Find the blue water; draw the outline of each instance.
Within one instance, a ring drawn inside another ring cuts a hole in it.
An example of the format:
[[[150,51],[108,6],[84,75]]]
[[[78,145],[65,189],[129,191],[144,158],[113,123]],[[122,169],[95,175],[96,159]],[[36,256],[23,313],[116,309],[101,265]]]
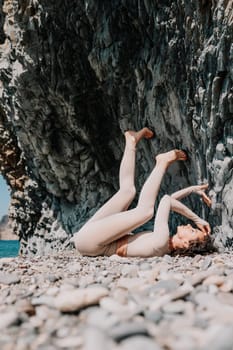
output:
[[[7,257],[14,257],[18,255],[20,244],[18,240],[0,240],[0,258]]]

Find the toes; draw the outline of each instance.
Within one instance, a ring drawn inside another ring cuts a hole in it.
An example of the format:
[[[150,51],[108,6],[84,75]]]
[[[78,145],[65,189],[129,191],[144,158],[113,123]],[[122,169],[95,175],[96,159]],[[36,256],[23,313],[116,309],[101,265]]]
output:
[[[184,159],[187,160],[188,159],[188,155],[186,151],[183,150],[181,151]]]
[[[176,159],[179,160],[187,160],[188,157],[186,152],[182,150],[175,150],[176,154]]]
[[[146,139],[147,137],[148,139],[154,137],[154,132],[148,128],[143,128],[144,134]]]

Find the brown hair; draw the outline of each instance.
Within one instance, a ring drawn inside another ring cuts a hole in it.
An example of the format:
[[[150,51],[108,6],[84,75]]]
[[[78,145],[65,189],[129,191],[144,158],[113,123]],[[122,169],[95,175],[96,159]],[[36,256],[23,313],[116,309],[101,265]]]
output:
[[[214,242],[213,237],[209,236],[211,235],[206,235],[202,241],[198,240],[189,241],[189,247],[187,248],[182,248],[174,249],[171,253],[171,255],[184,255],[193,256],[199,254],[205,254],[210,253],[218,251],[217,250],[213,243]]]

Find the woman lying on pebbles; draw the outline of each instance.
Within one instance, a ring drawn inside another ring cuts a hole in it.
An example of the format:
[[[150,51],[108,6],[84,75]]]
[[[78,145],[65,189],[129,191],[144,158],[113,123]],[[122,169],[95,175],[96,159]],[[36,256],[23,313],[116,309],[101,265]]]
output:
[[[115,254],[126,257],[146,257],[161,256],[183,248],[190,248],[191,245],[207,243],[211,230],[207,221],[203,220],[187,207],[179,201],[192,193],[198,193],[207,205],[211,206],[211,201],[204,191],[209,185],[198,185],[185,188],[170,195],[164,195],[159,204],[155,219],[153,232],[143,232],[136,234],[132,234],[131,232],[151,219],[154,214],[154,207],[162,179],[168,167],[175,161],[184,161],[188,158],[184,151],[175,149],[168,152],[160,154],[156,156],[156,165],[143,186],[139,198],[137,206],[133,209],[127,210],[135,196],[135,186],[134,182],[135,166],[135,156],[137,143],[143,138],[149,139],[153,137],[153,133],[149,128],[144,128],[137,132],[133,131],[125,131],[125,148],[120,167],[119,181],[120,185],[119,191],[103,205],[73,237],[76,249],[83,255],[92,256],[104,255],[109,256]],[[195,228],[190,225],[178,226],[176,234],[170,237],[168,222],[169,214],[171,210],[180,214],[193,221],[197,227]]]

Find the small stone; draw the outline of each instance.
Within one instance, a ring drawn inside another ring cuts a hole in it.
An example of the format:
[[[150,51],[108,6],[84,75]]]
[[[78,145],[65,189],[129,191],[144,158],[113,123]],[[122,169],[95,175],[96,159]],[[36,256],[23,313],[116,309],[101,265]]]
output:
[[[87,310],[87,314],[85,314],[84,319],[86,320],[87,324],[93,327],[97,327],[104,330],[105,331],[114,326],[119,322],[119,317],[115,314],[111,314],[106,310],[102,308],[96,307],[90,307],[87,309],[83,311]],[[81,315],[83,316],[84,311]]]
[[[1,312],[0,323],[0,329],[3,329],[13,325],[17,324],[19,320],[19,316],[18,312],[14,311],[8,311],[10,312],[2,313]]]
[[[84,345],[83,349],[88,350],[106,350],[113,349],[114,344],[107,334],[98,328],[94,327],[86,327],[84,331]]]
[[[232,350],[233,346],[233,326],[231,325],[223,325],[215,324],[217,325],[212,325],[209,329],[205,330],[205,336],[203,340],[202,339],[203,344],[200,349],[203,350],[209,349],[214,350]]]
[[[105,297],[100,300],[100,306],[104,309],[112,313],[121,314],[122,314],[122,318],[124,316],[128,317],[134,314],[138,310],[137,306],[135,302],[131,301],[124,305],[121,304],[116,300],[110,297]]]
[[[47,276],[49,277],[47,277],[50,282],[53,283],[59,280],[60,278],[61,277],[51,274],[49,275]]]
[[[180,282],[176,280],[170,279],[166,280],[162,280],[158,281],[155,285],[150,288],[150,292],[152,292],[158,290],[164,290],[164,292],[170,292],[174,291],[180,286]]]
[[[145,318],[157,324],[158,323],[162,320],[163,315],[161,311],[157,310],[159,311],[150,311],[150,310],[145,312]]]
[[[15,305],[18,312],[23,312],[30,316],[36,315],[35,314],[35,309],[34,307],[29,300],[23,299],[18,301],[17,301],[16,305]]]
[[[144,284],[142,280],[139,278],[135,277],[133,278],[123,277],[119,279],[117,283],[117,287],[124,288],[130,290],[139,290],[144,288]]]
[[[153,311],[157,310],[165,305],[169,302],[173,300],[176,300],[181,299],[189,294],[193,291],[193,287],[187,283],[181,286],[176,290],[170,293],[163,295],[162,296],[157,298],[155,301],[150,304],[150,309]]]
[[[55,344],[57,348],[65,348],[63,349],[77,348],[81,347],[83,344],[83,338],[80,336],[68,336],[68,337],[56,340],[54,343]]]
[[[90,274],[88,275],[82,276],[78,278],[77,279],[78,284],[75,284],[78,286],[84,288],[90,285],[95,283],[96,281],[95,275],[94,274]]]
[[[192,292],[193,290],[193,286],[188,283],[186,283],[184,284],[175,290],[171,293],[171,299],[174,300],[180,299],[186,296]]]
[[[162,349],[157,343],[156,345],[156,341],[150,338],[143,336],[134,336],[122,341],[120,345],[120,349],[123,350],[162,350]]]
[[[213,275],[208,277],[203,281],[203,285],[209,285],[213,284],[217,286],[221,286],[224,283],[225,279],[223,276],[215,275]]]
[[[59,288],[57,287],[50,287],[52,288],[48,288],[47,292],[46,290],[46,295],[51,296],[56,296],[58,294],[59,290]]]
[[[180,314],[185,312],[186,308],[186,304],[185,302],[180,300],[181,301],[177,301],[168,303],[162,307],[162,310],[167,313],[178,313]]]
[[[34,306],[45,305],[53,307],[54,303],[54,298],[51,296],[47,295],[43,295],[41,296],[36,298],[32,298],[31,303]]]
[[[175,350],[196,350],[198,349],[198,345],[194,338],[197,335],[195,334],[188,334],[190,335],[186,335],[179,337],[172,342],[172,349]]]
[[[14,259],[16,258],[5,257],[7,258],[1,258],[0,261],[0,266],[5,266],[10,265],[13,261],[14,263]]]
[[[68,271],[68,272],[76,274],[77,273],[81,271],[82,269],[82,265],[79,263],[72,263],[74,264],[70,264],[66,267]]]
[[[113,262],[118,262],[122,264],[129,264],[131,263],[130,259],[123,257],[118,256],[120,255],[113,254],[115,255],[111,255],[109,258],[110,261]]]
[[[201,270],[205,270],[210,267],[212,263],[212,259],[210,257],[206,257],[201,265]]]
[[[132,278],[137,277],[138,272],[138,268],[136,266],[130,265],[126,265],[122,268],[121,273],[124,278],[125,276],[128,277]]]
[[[207,328],[209,324],[208,320],[205,319],[205,318],[197,316],[198,317],[195,317],[193,324],[194,327],[199,327],[197,328],[205,329]]]
[[[233,294],[229,293],[220,292],[217,296],[217,298],[221,303],[226,304],[233,306]]]
[[[208,286],[208,290],[207,290],[209,294],[217,295],[215,294],[217,294],[219,290],[217,286],[213,284],[211,284]]]
[[[61,292],[55,299],[54,302],[55,307],[59,310],[63,312],[72,312],[77,311],[86,306],[98,304],[101,299],[102,298],[108,295],[108,291],[106,288],[100,287],[92,287],[90,288],[78,289],[74,290]]]
[[[169,255],[165,254],[163,257],[163,261],[165,262],[172,263],[173,261],[173,257],[172,257]]]
[[[139,267],[141,271],[144,271],[151,270],[151,264],[147,263],[148,262],[144,262],[142,263],[141,263]]]
[[[201,293],[197,293],[194,297],[195,302],[200,305],[206,307],[204,306],[209,307],[207,306],[212,304],[211,303],[219,304],[218,303],[216,297],[216,296],[210,294],[205,292],[199,292]]]
[[[80,283],[79,285],[79,279],[76,277],[67,277],[66,279],[66,276],[63,280],[63,284],[66,286],[67,285],[69,285],[75,287],[79,287]],[[63,287],[65,288],[67,287]]]
[[[233,290],[233,280],[226,279],[228,280],[224,281],[224,283],[219,287],[220,291],[225,292],[232,292]]]
[[[0,284],[11,285],[11,284],[15,284],[19,283],[21,279],[20,278],[17,274],[12,273],[10,274],[0,273]]]
[[[112,328],[109,332],[109,333],[114,340],[118,342],[121,341],[126,338],[136,335],[141,335],[148,336],[148,331],[146,326],[145,323],[141,323],[131,322],[129,323],[122,323],[119,325]]]
[[[213,274],[211,271],[207,270],[208,271],[202,271],[193,275],[189,278],[189,283],[193,286],[195,286],[199,284],[208,277]]]
[[[127,290],[122,288],[115,288],[112,292],[112,297],[121,304],[127,304],[128,300],[128,296],[129,294]]]
[[[150,284],[153,284],[156,280],[159,274],[159,270],[154,268],[155,269],[150,268],[152,269],[140,270],[138,272],[138,276]]]

